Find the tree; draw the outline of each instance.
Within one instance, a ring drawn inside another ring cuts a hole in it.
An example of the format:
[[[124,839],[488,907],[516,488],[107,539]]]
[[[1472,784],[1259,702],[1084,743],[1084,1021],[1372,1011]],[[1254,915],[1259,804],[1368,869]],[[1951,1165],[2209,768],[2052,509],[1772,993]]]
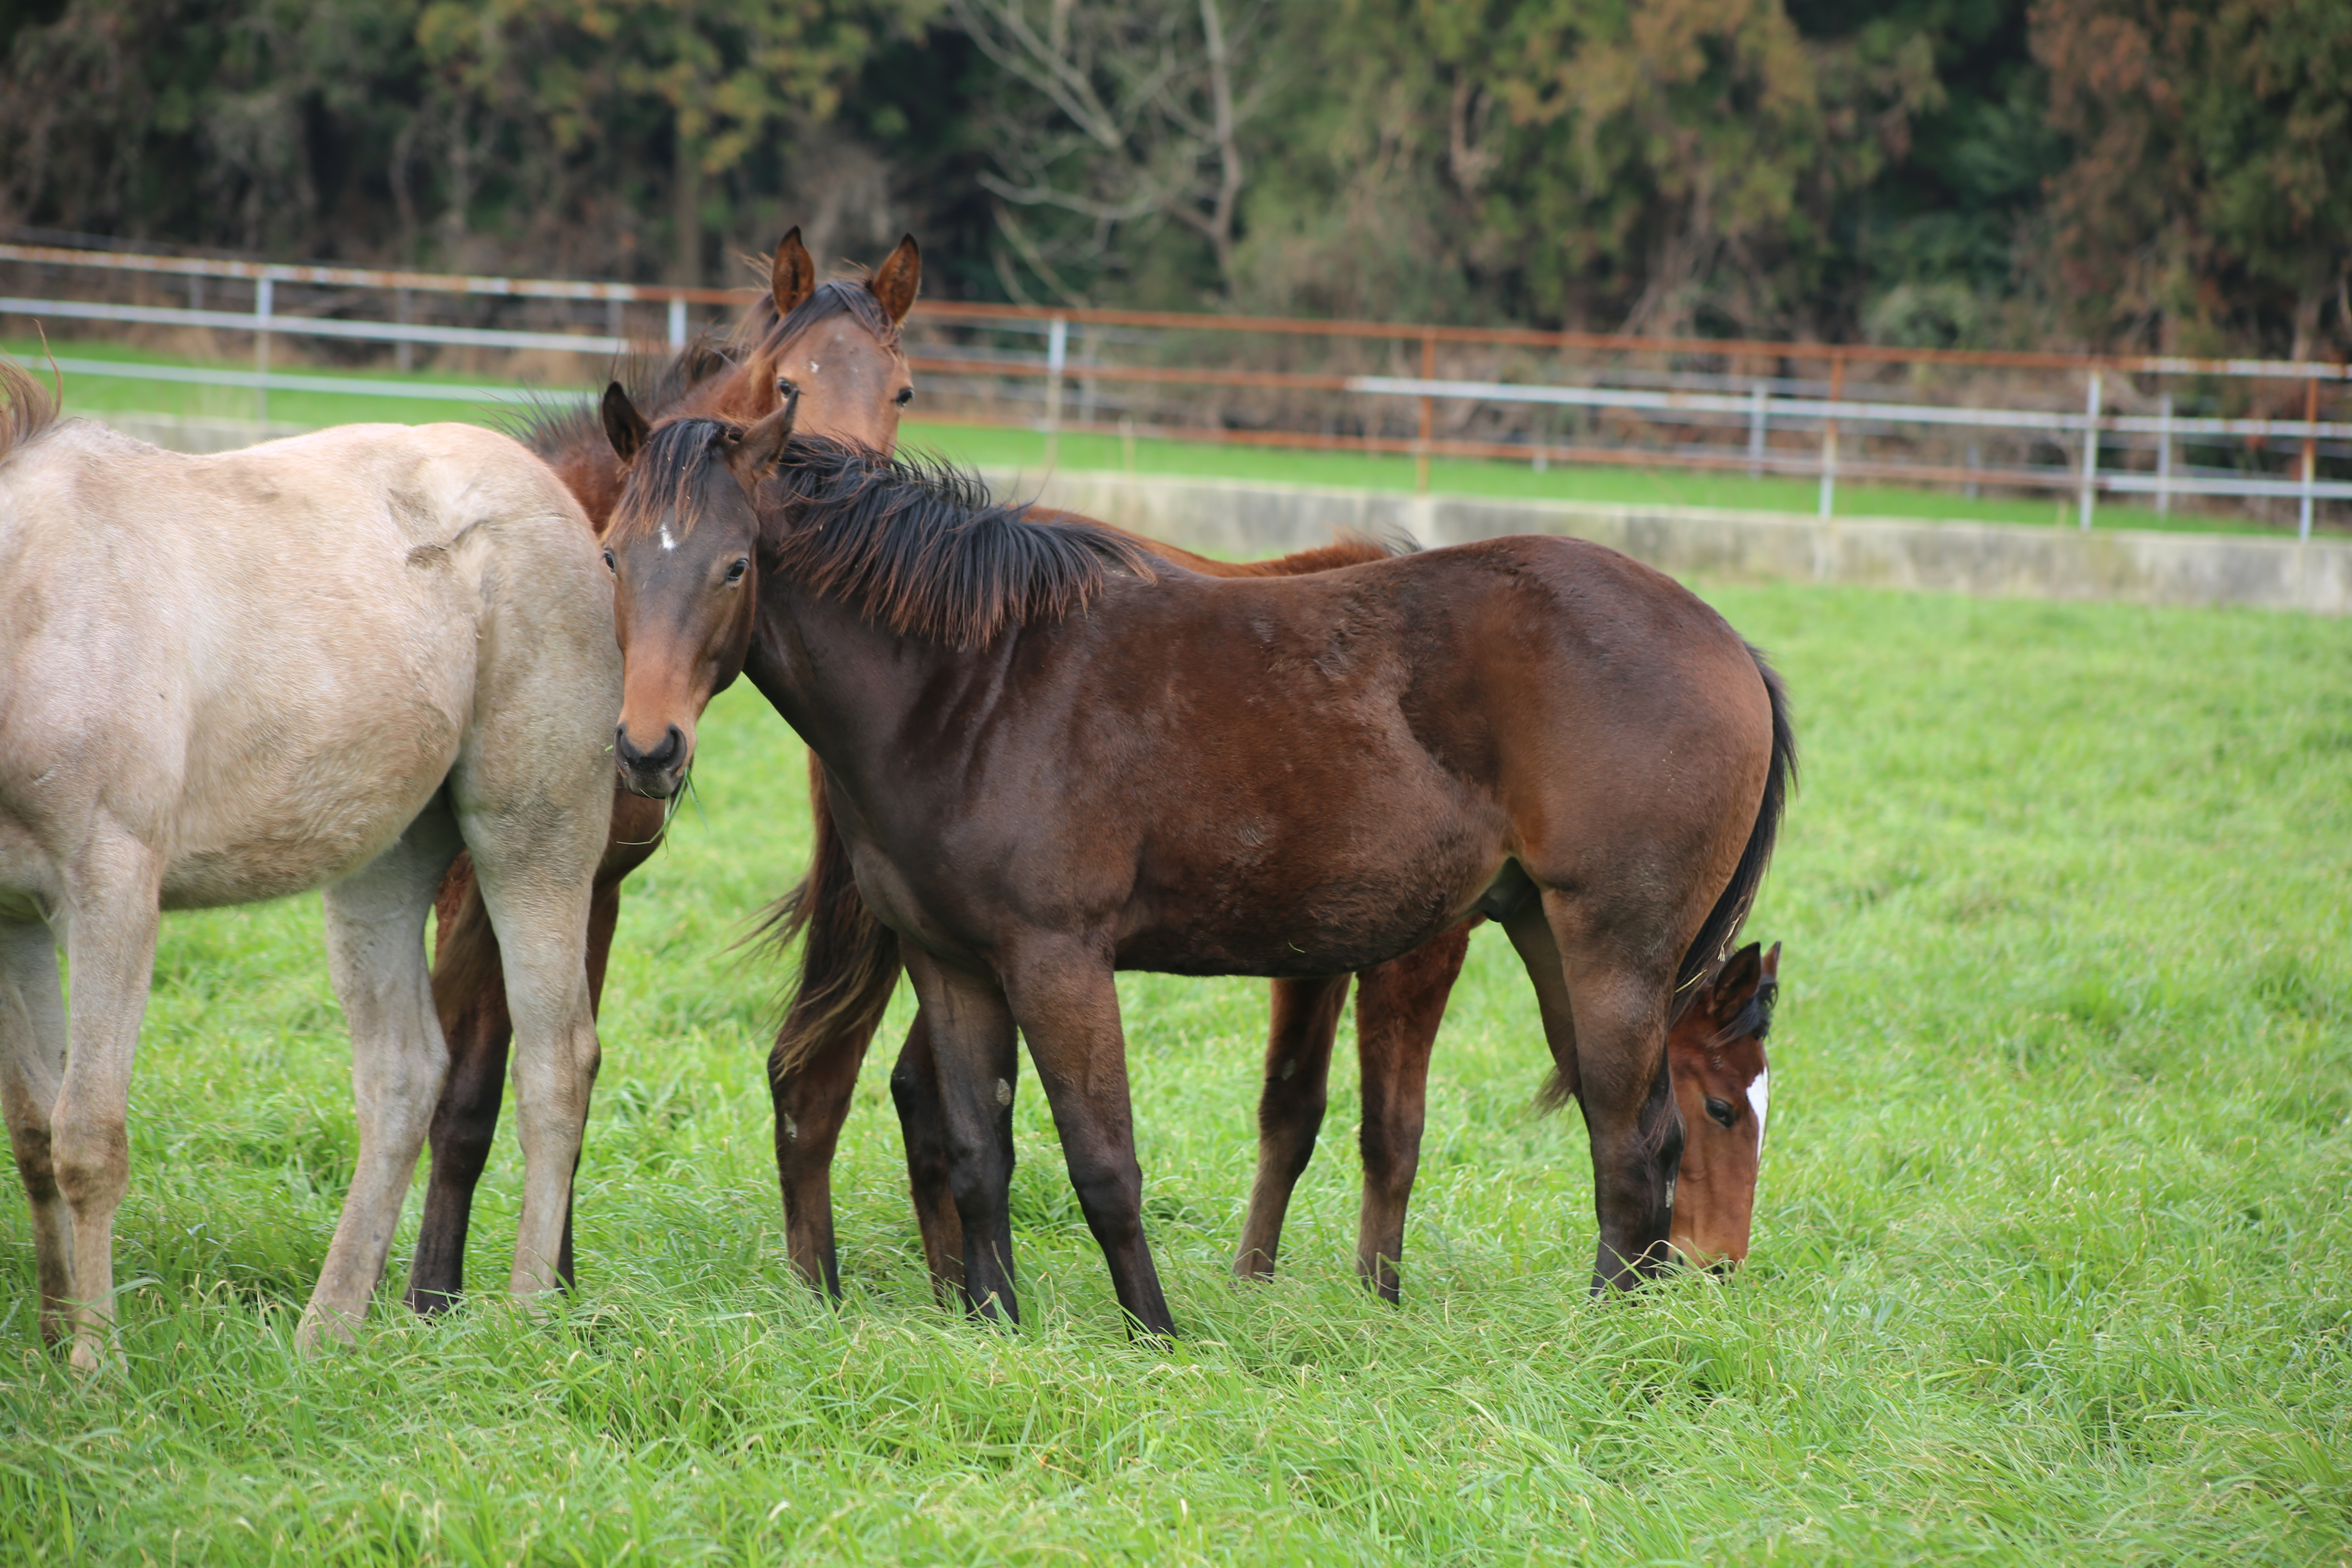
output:
[[[1221,286],[1232,289],[1239,202],[1246,179],[1241,136],[1263,102],[1272,73],[1238,63],[1264,16],[1263,4],[1248,4],[1229,25],[1222,0],[1196,0],[1192,8],[1129,0],[951,0],[952,16],[985,57],[1012,79],[997,95],[991,121],[997,169],[982,173],[980,181],[1004,202],[1022,207],[1056,209],[1084,220],[1083,237],[1058,248],[1098,266],[1120,227],[1151,216],[1174,220],[1208,244]],[[1045,285],[1074,301],[1079,293],[1044,246],[1013,214],[1000,208],[1000,227],[1013,248]],[[1009,265],[1003,268],[1009,289],[1018,286]]]
[[[2195,7],[2171,0],[2038,0],[2033,11],[2033,52],[2049,69],[2052,121],[2073,141],[2073,158],[2047,184],[2055,284],[2093,333],[2148,341],[2166,349],[2217,348],[2251,339],[2301,358],[2317,353],[2327,327],[2339,353],[2352,346],[2352,10],[2336,0],[2216,0]]]

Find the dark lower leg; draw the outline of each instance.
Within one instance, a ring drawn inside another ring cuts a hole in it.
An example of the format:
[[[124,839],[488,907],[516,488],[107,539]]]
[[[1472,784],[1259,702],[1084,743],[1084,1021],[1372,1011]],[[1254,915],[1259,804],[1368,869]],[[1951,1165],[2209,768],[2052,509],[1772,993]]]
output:
[[[871,1036],[869,1030],[827,1038],[823,1048],[787,1067],[771,1061],[771,1083],[775,1118],[775,1146],[790,1262],[803,1281],[835,1300],[841,1296],[830,1186],[830,1167]]]
[[[889,1081],[905,1142],[911,1198],[935,1295],[943,1306],[962,1289],[963,1281],[963,1243],[961,1225],[950,1185],[945,1121],[927,1017],[919,1010]]]
[[[1349,980],[1348,975],[1307,980],[1276,980],[1272,986],[1272,1013],[1258,1117],[1258,1155],[1249,1207],[1234,1263],[1235,1274],[1244,1278],[1265,1278],[1273,1272],[1290,1195],[1312,1156],[1327,1105],[1329,1059]]]
[[[1423,1131],[1428,1064],[1442,1017],[1465,958],[1473,921],[1463,923],[1408,954],[1361,973],[1357,1004],[1362,1101],[1360,1142],[1364,1173],[1356,1261],[1359,1273],[1385,1301],[1398,1301],[1404,1226]]]
[[[489,1155],[499,1114],[511,1034],[498,944],[474,879],[470,857],[461,854],[446,875],[437,901],[434,987],[440,1023],[449,1054],[449,1069],[429,1128],[430,1166],[418,1240],[405,1300],[416,1311],[434,1314],[453,1306],[463,1289],[464,1258],[473,1195]]]
[[[1113,975],[1097,952],[1059,943],[1020,965],[1017,984],[1008,975],[1008,995],[1050,1100],[1071,1182],[1135,1333],[1172,1338],[1174,1324],[1152,1261],[1142,1225],[1140,1172],[1135,1151],[1123,1037]]]
[[[1592,1290],[1595,1295],[1631,1288],[1664,1270],[1672,1256],[1667,1243],[1671,1226],[1674,1187],[1685,1135],[1663,1058],[1646,1092],[1627,1116],[1596,1105],[1589,1088],[1584,1101],[1595,1163],[1595,1201],[1599,1232]]]
[[[961,1245],[961,1294],[969,1313],[1018,1323],[1008,1193],[1014,1162],[1012,1125],[1019,1036],[1003,992],[990,979],[947,969],[911,947],[905,953],[906,972],[915,986],[933,1062],[940,1139]]]

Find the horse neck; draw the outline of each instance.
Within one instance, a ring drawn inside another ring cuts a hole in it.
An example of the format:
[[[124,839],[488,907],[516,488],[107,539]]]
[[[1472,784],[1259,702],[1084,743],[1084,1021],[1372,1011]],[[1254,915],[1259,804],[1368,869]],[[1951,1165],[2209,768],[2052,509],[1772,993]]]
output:
[[[997,689],[1024,630],[1010,626],[983,649],[958,650],[876,626],[837,599],[813,595],[778,574],[763,574],[743,673],[834,774],[857,794],[865,787],[886,788],[914,763],[893,749],[895,739],[921,719],[918,711],[952,711],[973,687]]]

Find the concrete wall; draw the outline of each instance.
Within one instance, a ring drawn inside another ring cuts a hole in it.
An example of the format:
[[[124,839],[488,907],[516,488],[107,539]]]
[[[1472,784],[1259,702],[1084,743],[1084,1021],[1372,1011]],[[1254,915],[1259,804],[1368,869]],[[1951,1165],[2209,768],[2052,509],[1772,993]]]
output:
[[[2152,605],[2231,605],[2352,615],[2352,541],[2333,538],[2302,546],[2287,539],[1862,518],[1819,519],[1789,513],[1434,496],[1103,472],[1060,472],[1045,483],[1010,472],[989,473],[999,494],[1042,500],[1187,547],[1237,557],[1284,553],[1326,542],[1336,527],[1378,534],[1402,531],[1432,547],[1524,531],[1565,534],[1601,542],[1675,574],[1751,582],[1816,581],[1999,596],[2120,600]],[[304,428],[234,420],[114,414],[107,422],[153,444],[193,452],[222,451]]]
[[[1412,495],[1084,471],[1057,474],[1043,485],[1008,473],[989,475],[1003,495],[1028,495],[1187,547],[1239,557],[1282,553],[1324,542],[1340,526],[1374,533],[1402,530],[1426,545],[1454,544],[1508,533],[1563,533],[1603,543],[1673,574],[1754,582],[1815,581],[1999,596],[2120,600],[2152,605],[2233,605],[2352,615],[2352,541],[2333,538],[2301,546],[2290,539],[1885,519],[1836,518],[1670,507]]]

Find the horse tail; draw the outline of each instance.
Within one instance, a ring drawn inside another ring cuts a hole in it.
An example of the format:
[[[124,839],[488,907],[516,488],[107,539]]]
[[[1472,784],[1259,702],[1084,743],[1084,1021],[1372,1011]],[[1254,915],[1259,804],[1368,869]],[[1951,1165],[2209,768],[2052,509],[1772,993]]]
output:
[[[1750,909],[1771,857],[1787,799],[1796,784],[1796,748],[1784,686],[1761,652],[1749,644],[1748,650],[1765,686],[1770,708],[1772,736],[1768,774],[1756,821],[1734,874],[1685,953],[1677,971],[1670,1022],[1679,1018],[1696,994],[1700,983],[1723,962]]]
[[[831,818],[822,765],[812,752],[810,793],[814,844],[812,866],[801,883],[769,908],[756,934],[782,950],[804,934],[796,984],[781,1025],[770,1062],[771,1079],[798,1068],[831,1042],[855,1040],[860,1049],[879,1025],[901,968],[897,935],[874,918],[857,890],[847,851]]]

